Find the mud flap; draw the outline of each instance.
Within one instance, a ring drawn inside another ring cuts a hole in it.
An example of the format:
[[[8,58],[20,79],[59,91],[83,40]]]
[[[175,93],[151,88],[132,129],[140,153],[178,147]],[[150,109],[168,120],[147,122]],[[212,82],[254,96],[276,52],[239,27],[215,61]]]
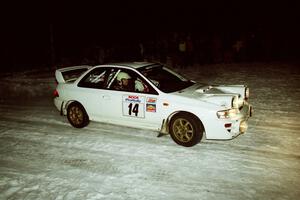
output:
[[[169,134],[165,133],[159,132],[157,136],[157,137],[161,137]]]
[[[157,136],[157,137],[161,137],[169,134],[168,131],[167,124],[168,126],[168,120],[163,119],[161,128]]]
[[[61,105],[60,111],[60,115],[63,116],[63,110],[64,100]]]

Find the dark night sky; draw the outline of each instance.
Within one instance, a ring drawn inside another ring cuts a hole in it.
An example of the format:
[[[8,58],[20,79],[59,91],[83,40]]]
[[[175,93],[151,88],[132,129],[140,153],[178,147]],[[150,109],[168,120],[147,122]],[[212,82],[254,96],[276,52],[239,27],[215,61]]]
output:
[[[10,61],[20,58],[25,60],[28,59],[26,63],[30,63],[36,55],[43,58],[49,54],[50,41],[50,24],[52,24],[56,48],[72,49],[77,48],[95,43],[100,44],[129,42],[133,40],[147,37],[153,34],[168,31],[203,32],[225,32],[232,33],[260,28],[266,31],[279,35],[279,38],[299,41],[297,28],[299,21],[299,6],[293,1],[278,1],[274,2],[268,1],[253,1],[249,0],[231,1],[179,1],[174,3],[174,1],[165,1],[145,0],[135,1],[131,0],[91,1],[54,1],[12,1],[8,4],[4,4],[4,13],[2,13],[4,36],[2,36],[5,55]]]

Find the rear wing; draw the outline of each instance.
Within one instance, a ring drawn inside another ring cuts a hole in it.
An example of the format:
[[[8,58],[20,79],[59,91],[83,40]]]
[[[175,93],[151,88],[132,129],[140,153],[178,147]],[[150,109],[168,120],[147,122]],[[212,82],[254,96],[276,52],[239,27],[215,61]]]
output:
[[[75,66],[62,68],[55,71],[55,77],[57,82],[60,83],[74,82],[77,78],[79,78],[81,74],[82,74],[92,67],[93,66],[83,65],[81,66]]]

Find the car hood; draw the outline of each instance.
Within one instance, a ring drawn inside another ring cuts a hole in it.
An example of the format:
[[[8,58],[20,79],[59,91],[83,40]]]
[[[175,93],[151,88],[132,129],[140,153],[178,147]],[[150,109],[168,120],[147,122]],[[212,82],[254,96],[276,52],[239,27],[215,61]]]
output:
[[[243,87],[244,86],[232,85],[228,86],[220,85],[213,85],[215,86],[209,85],[205,85],[198,83],[196,83],[190,87],[187,88],[174,93],[176,95],[202,101],[208,103],[220,106],[226,108],[231,108],[233,99],[235,96],[239,99],[240,94],[231,91],[233,87],[235,88],[239,87]]]

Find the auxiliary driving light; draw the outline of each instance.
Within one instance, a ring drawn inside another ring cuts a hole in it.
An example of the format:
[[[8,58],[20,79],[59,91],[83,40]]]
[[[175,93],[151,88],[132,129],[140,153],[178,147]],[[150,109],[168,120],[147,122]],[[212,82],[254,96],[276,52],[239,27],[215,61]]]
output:
[[[242,134],[243,133],[247,131],[248,127],[248,125],[246,121],[241,121],[240,123],[239,130]]]

